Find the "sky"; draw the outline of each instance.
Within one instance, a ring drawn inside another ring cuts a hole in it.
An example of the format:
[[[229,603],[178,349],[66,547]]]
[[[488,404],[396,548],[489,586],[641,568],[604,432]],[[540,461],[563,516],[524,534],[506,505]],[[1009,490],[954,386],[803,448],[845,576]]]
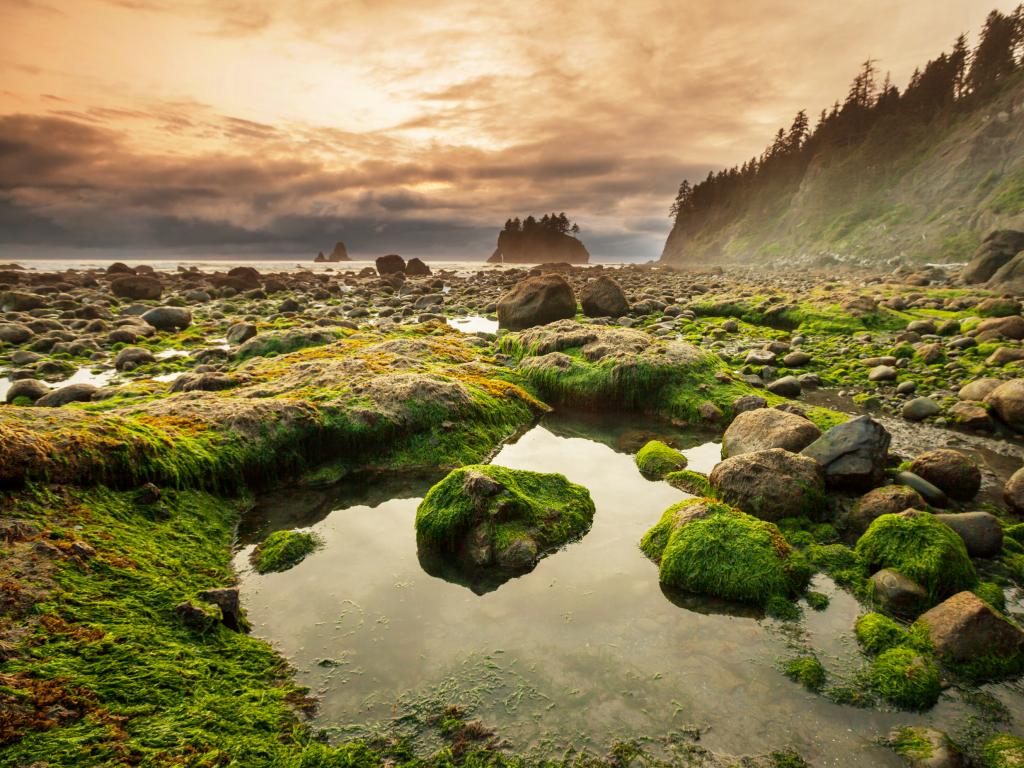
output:
[[[975,37],[991,7],[1009,11],[1019,0],[858,0],[811,3],[801,0],[573,1],[333,0],[0,0],[0,259],[75,254],[311,256],[343,239],[355,258],[392,253],[438,259],[486,259],[506,218],[563,210],[582,227],[581,237],[597,260],[657,259],[670,226],[668,210],[679,183],[757,154],[802,107],[814,115],[844,94],[861,61],[871,56],[902,87],[915,67],[949,49],[961,31]]]

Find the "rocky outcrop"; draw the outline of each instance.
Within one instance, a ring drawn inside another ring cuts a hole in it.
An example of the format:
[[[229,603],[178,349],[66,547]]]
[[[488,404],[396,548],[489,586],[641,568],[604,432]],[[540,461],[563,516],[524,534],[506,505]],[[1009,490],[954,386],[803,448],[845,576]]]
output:
[[[406,269],[406,264],[404,259],[398,254],[390,254],[376,258],[375,264],[378,274],[382,276],[396,274],[404,274]]]
[[[351,260],[349,256],[344,242],[337,241],[330,255],[326,257],[321,251],[314,260],[317,263],[324,263],[347,262]]]
[[[994,278],[998,272],[1024,248],[1024,232],[1013,230],[997,230],[988,234],[975,252],[971,260],[961,273],[961,278],[965,283],[972,284],[984,283]]]
[[[539,229],[529,231],[502,231],[499,235],[496,248],[487,263],[530,263],[561,262],[573,264],[584,264],[589,262],[589,253],[583,243],[573,236],[551,230]]]

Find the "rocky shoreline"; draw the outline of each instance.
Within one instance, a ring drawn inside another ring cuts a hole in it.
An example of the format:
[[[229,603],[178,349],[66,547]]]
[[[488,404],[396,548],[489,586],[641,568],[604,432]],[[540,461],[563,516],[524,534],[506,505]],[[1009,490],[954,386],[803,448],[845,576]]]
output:
[[[271,648],[246,634],[230,564],[231,530],[254,492],[280,486],[326,484],[368,472],[465,471],[552,407],[637,413],[723,432],[723,459],[707,477],[686,469],[665,445],[642,450],[641,470],[695,494],[692,503],[651,512],[651,531],[641,544],[666,587],[758,604],[780,620],[797,621],[812,573],[825,573],[864,604],[857,630],[866,661],[861,678],[835,681],[809,646],[791,661],[791,677],[837,702],[928,710],[947,688],[1015,678],[1024,667],[1024,636],[1006,599],[1024,584],[1024,473],[1017,472],[1024,422],[1024,320],[1020,298],[965,284],[957,273],[936,268],[835,276],[736,269],[686,272],[663,267],[546,265],[530,269],[433,272],[423,261],[386,257],[372,270],[262,274],[254,268],[163,273],[125,266],[51,273],[5,268],[0,275],[0,510],[2,591],[0,765],[124,765],[147,764],[366,765],[411,761],[397,744],[324,744],[299,719],[308,701]],[[526,517],[494,508],[485,468],[465,501],[461,476],[434,507],[431,540],[484,569],[495,563],[524,568],[588,527],[580,520],[562,529],[532,498],[567,492],[555,482],[498,476]],[[1024,743],[992,721],[967,738],[914,727],[891,737],[911,765],[1004,765],[1024,754]],[[515,755],[459,714],[442,756],[417,756],[435,762],[515,763]],[[975,436],[989,447],[1006,445],[1006,461],[990,466],[974,452],[947,448]],[[480,515],[448,537],[446,505],[477,507]],[[928,431],[928,444],[902,438],[895,449],[882,422]],[[494,318],[498,332],[462,333],[452,323],[467,316]],[[779,752],[743,764],[800,766],[794,754]],[[489,541],[479,523],[502,513],[507,524]],[[948,762],[913,763],[915,751],[949,752]],[[731,764],[693,746],[693,765]],[[829,406],[824,393],[857,407],[858,419]]]

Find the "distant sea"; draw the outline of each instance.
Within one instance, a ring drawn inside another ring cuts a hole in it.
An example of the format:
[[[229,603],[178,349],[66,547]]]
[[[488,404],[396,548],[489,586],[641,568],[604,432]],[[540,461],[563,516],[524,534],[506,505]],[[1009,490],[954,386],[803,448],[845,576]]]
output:
[[[158,271],[176,271],[179,267],[186,268],[195,267],[205,272],[226,271],[238,266],[251,266],[261,272],[283,272],[304,270],[316,272],[327,272],[358,271],[366,267],[375,267],[374,260],[354,260],[346,262],[333,262],[315,263],[311,259],[305,260],[298,259],[264,260],[241,256],[211,259],[169,258],[143,258],[139,259],[119,258],[61,258],[5,259],[0,255],[0,264],[16,264],[28,270],[44,272],[64,271],[74,269],[104,269],[116,261],[132,266],[146,265]],[[514,267],[532,266],[528,264],[489,264],[481,260],[425,260],[432,271],[445,270],[460,272],[473,272],[483,270],[497,270]],[[621,263],[597,262],[607,267],[621,266]]]

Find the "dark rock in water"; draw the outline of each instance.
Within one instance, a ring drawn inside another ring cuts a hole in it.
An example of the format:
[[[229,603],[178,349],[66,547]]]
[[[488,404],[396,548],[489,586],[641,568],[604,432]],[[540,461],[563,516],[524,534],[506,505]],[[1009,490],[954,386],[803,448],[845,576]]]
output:
[[[12,383],[6,394],[6,403],[12,403],[15,399],[23,397],[33,402],[35,402],[50,392],[50,387],[43,382],[37,379],[20,379]]]
[[[946,495],[942,490],[926,480],[911,472],[907,471],[903,471],[895,474],[893,478],[895,482],[912,488],[930,505],[940,507],[945,507],[948,503],[948,499]]]
[[[36,401],[36,406],[49,407],[58,407],[74,402],[86,402],[91,400],[93,395],[98,389],[95,385],[87,383],[76,383],[59,388],[50,392]]]
[[[110,284],[111,291],[115,296],[137,300],[158,300],[162,297],[163,287],[158,278],[140,275],[130,275],[113,279]]]
[[[601,276],[593,280],[588,281],[580,290],[580,303],[584,314],[589,317],[620,317],[629,313],[629,304],[619,283],[607,276]]]
[[[847,528],[858,534],[863,533],[875,519],[886,514],[896,514],[907,509],[922,507],[925,502],[916,491],[908,486],[898,485],[889,485],[873,489],[858,500],[847,517]]]
[[[391,254],[379,257],[375,260],[375,264],[378,274],[381,276],[396,274],[404,274],[406,270],[406,262],[400,255],[394,254]]]
[[[787,517],[816,516],[823,506],[825,486],[820,465],[812,459],[777,448],[731,456],[716,465],[708,477],[709,483],[721,499],[749,514],[764,520],[773,521]]]
[[[961,277],[964,282],[969,284],[984,283],[993,278],[1000,269],[1024,248],[1024,232],[1009,230],[998,230],[990,233],[976,251],[971,260],[962,272]]]
[[[178,307],[164,306],[150,309],[142,315],[142,320],[159,330],[168,331],[177,329],[182,330],[188,328],[191,323],[192,317],[191,312],[187,309]]]
[[[552,230],[539,227],[533,230],[503,231],[499,234],[497,246],[487,263],[533,263],[560,262],[572,264],[586,264],[589,260],[589,254],[583,243],[575,237]]]
[[[954,595],[920,616],[917,623],[925,628],[937,654],[945,660],[963,663],[989,656],[1009,660],[1024,651],[1024,632],[1014,624],[1000,615],[990,606],[971,592],[964,591]]]
[[[218,607],[221,611],[222,623],[232,631],[241,632],[248,632],[250,628],[240,603],[239,591],[237,587],[207,590],[199,593],[198,598]]]
[[[821,436],[821,432],[816,425],[803,417],[777,409],[760,408],[739,413],[724,433],[722,445],[722,458],[774,448],[780,448],[792,452],[799,452]]]
[[[512,330],[519,330],[560,320],[573,318],[576,314],[576,300],[570,285],[562,276],[554,274],[545,274],[520,280],[513,288],[500,298],[497,305],[497,313],[500,327]]]
[[[869,588],[872,598],[887,610],[897,615],[908,616],[916,615],[919,610],[927,603],[928,595],[924,587],[908,577],[893,569],[886,568],[878,571],[869,578]]]
[[[990,513],[981,511],[952,514],[937,514],[936,518],[953,529],[963,539],[969,555],[978,558],[990,558],[998,556],[1002,550],[1004,534],[1002,526],[997,518]]]
[[[915,458],[911,465],[910,471],[936,486],[952,499],[963,501],[973,499],[980,489],[982,479],[980,470],[973,460],[961,452],[951,449],[936,449],[922,454]]]
[[[802,391],[802,387],[798,379],[793,376],[786,376],[767,384],[767,390],[772,393],[783,397],[792,398],[798,397]]]
[[[882,425],[865,414],[830,429],[820,438],[803,450],[802,454],[816,460],[824,468],[826,481],[829,487],[838,489],[867,491],[884,481],[886,464],[891,437]]]
[[[412,257],[406,265],[405,272],[407,276],[414,277],[419,277],[430,276],[432,272],[429,266],[417,257]]]

